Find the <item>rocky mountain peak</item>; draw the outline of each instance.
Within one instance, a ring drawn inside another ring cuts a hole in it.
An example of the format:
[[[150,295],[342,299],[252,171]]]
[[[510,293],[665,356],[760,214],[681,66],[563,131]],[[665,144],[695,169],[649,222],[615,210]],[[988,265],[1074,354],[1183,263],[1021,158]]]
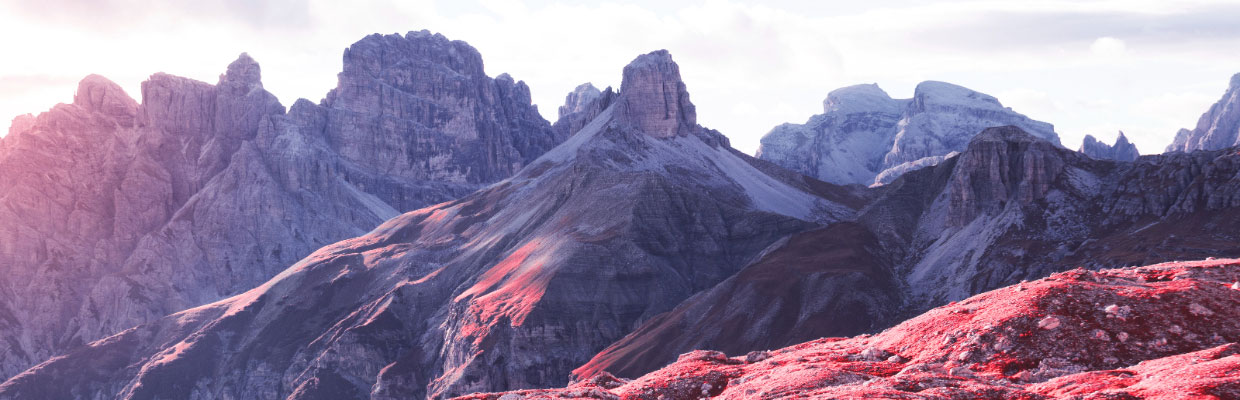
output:
[[[559,117],[552,127],[559,137],[568,137],[580,130],[613,104],[620,95],[610,87],[600,91],[589,83],[580,85],[567,95],[565,104],[559,107]]]
[[[27,114],[19,115],[12,120],[9,130],[9,136],[12,136],[17,133],[26,131],[32,127],[37,123],[37,118],[32,114]],[[4,139],[4,137],[0,137],[0,141]]]
[[[881,112],[895,114],[900,112],[901,102],[894,100],[875,83],[854,85],[832,90],[823,102],[824,113],[839,112],[845,113],[868,112]]]
[[[1091,157],[1097,159],[1104,159],[1122,161],[1132,161],[1138,158],[1140,154],[1135,145],[1131,144],[1121,130],[1114,145],[1108,145],[1098,140],[1091,135],[1086,135],[1080,148],[1078,151]]]
[[[576,112],[584,111],[590,102],[598,98],[603,93],[590,83],[587,82],[578,86],[566,96],[565,104],[558,109],[558,117],[563,118],[567,115]]]
[[[466,42],[457,40],[451,40],[440,34],[423,30],[410,32],[405,35],[393,34],[386,35],[372,34],[353,44],[344,53],[341,79],[359,73],[369,74],[369,77],[379,77],[380,72],[398,63],[412,62],[421,66],[434,66],[447,69],[457,74],[474,77],[485,76],[481,54]]]
[[[103,76],[92,74],[81,80],[74,96],[74,104],[91,111],[99,112],[116,117],[122,117],[131,122],[137,111],[138,104],[118,85]]]
[[[1204,113],[1200,117],[1195,128],[1188,130],[1182,129],[1178,132],[1173,141],[1166,149],[1167,152],[1180,151],[1188,152],[1200,150],[1217,150],[1240,145],[1240,74],[1236,74],[1230,79],[1229,86],[1221,98]]]
[[[638,57],[624,68],[620,95],[616,117],[621,123],[654,137],[665,138],[688,133],[690,129],[696,125],[696,112],[682,79],[677,65],[668,51],[658,50]]]
[[[964,226],[980,214],[1001,209],[1011,204],[1027,204],[1044,198],[1051,189],[1051,185],[1066,165],[1058,147],[1048,141],[1034,136],[1015,126],[987,127],[971,141],[967,148],[959,157],[949,185],[950,204],[948,213],[949,225]]]
[[[1000,103],[995,97],[961,86],[945,82],[935,81],[926,81],[917,85],[914,91],[913,106],[916,110],[925,111],[935,106],[968,106],[972,107],[985,106],[1001,107]]]
[[[251,57],[246,53],[241,53],[237,59],[228,65],[225,73],[220,76],[218,85],[221,89],[242,94],[256,88],[261,89],[261,70],[259,64]]]

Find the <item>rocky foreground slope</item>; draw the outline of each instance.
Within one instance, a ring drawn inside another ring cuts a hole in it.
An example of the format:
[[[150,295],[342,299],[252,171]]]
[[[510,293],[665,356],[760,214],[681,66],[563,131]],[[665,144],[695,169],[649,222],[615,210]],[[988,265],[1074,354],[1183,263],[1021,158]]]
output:
[[[990,399],[1232,399],[1240,397],[1240,259],[1165,263],[1161,265],[1095,271],[1073,270],[987,292],[931,311],[875,335],[819,339],[772,351],[758,351],[732,357],[714,350],[685,353],[670,365],[630,381],[600,373],[561,389],[521,391],[465,396],[461,400],[576,399],[796,399],[807,398]]]
[[[481,56],[467,44],[423,31],[400,35],[371,35],[346,49],[338,85],[320,105],[300,99],[288,111],[262,86],[259,63],[244,54],[231,64],[215,85],[160,73],[143,83],[140,104],[102,76],[83,79],[72,104],[62,104],[36,117],[20,117],[0,143],[0,338],[0,376],[9,377],[60,352],[148,321],[250,289],[324,245],[363,234],[401,212],[457,198],[508,176],[565,139],[537,114],[526,85],[505,75],[493,79],[484,74]]]
[[[811,117],[805,124],[784,124],[774,128],[762,138],[757,157],[809,176],[837,184],[860,184],[865,185],[889,183],[905,172],[937,164],[953,153],[964,149],[972,137],[986,127],[1014,125],[1033,135],[1058,145],[1059,139],[1051,124],[1034,120],[1005,107],[994,97],[946,82],[927,81],[917,85],[912,99],[893,99],[875,84],[855,85],[832,91],[823,103],[824,113]]]

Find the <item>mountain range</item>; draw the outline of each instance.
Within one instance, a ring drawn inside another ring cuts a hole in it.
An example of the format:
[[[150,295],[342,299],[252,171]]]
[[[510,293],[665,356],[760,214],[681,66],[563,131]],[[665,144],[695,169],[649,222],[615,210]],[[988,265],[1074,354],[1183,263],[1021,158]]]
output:
[[[259,65],[245,53],[231,63],[216,85],[158,73],[142,84],[142,104],[138,104],[114,83],[95,75],[82,80],[72,104],[62,104],[36,117],[19,117],[0,146],[0,263],[6,270],[0,285],[0,372],[10,376],[63,351],[171,313],[240,293],[260,284],[321,246],[361,235],[400,213],[457,198],[511,174],[562,141],[531,104],[528,87],[505,76],[493,79],[483,74],[481,56],[468,45],[422,31],[403,36],[370,35],[345,51],[340,83],[319,105],[301,99],[287,111],[262,87]]]
[[[1121,133],[1115,147],[1087,139],[1080,152],[1063,149],[1052,126],[1005,109],[996,98],[943,82],[923,82],[909,100],[892,99],[874,84],[833,90],[820,114],[803,125],[781,124],[764,138],[757,158],[733,149],[725,135],[701,125],[679,67],[666,50],[640,55],[622,69],[619,89],[582,84],[568,94],[554,124],[541,118],[526,85],[507,76],[487,77],[479,53],[464,42],[425,31],[364,37],[345,51],[338,85],[318,104],[302,99],[286,110],[262,85],[259,65],[243,53],[213,85],[159,73],[143,84],[141,104],[101,76],[84,78],[72,103],[15,120],[0,149],[0,327],[0,398],[439,398],[567,385],[567,389],[476,395],[485,398],[658,398],[788,396],[823,387],[818,396],[857,392],[854,382],[875,381],[875,392],[916,386],[929,392],[1060,397],[1082,373],[1157,359],[1179,367],[1187,357],[1225,357],[1240,328],[1223,323],[1212,337],[1190,324],[1197,315],[1188,303],[1147,301],[1135,309],[1190,308],[1181,326],[1197,336],[1188,344],[1141,352],[1126,348],[1113,364],[1080,363],[1116,348],[1063,346],[1022,336],[1010,348],[979,349],[1006,330],[1041,326],[1050,312],[1089,325],[1093,313],[1043,304],[1060,298],[1046,293],[1082,289],[1109,299],[1137,286],[1185,298],[1208,295],[1215,313],[1237,297],[1217,289],[1240,279],[1230,262],[1124,268],[1172,261],[1240,256],[1240,154],[1234,146],[1139,157]],[[957,321],[973,305],[1002,302],[1029,286],[1023,307],[994,307],[985,320]],[[1240,125],[1226,104],[1207,112],[1214,126]],[[1096,332],[1066,328],[1054,331],[1073,341]],[[1165,342],[1134,329],[1134,339],[1156,348]],[[849,376],[794,372],[811,369],[851,371]],[[1143,377],[1160,371],[1133,366]]]
[[[918,84],[911,99],[893,99],[875,84],[854,85],[832,91],[823,102],[824,113],[812,117],[804,124],[784,124],[776,127],[762,138],[757,157],[809,176],[840,185],[855,184],[869,185],[889,183],[903,173],[937,164],[956,152],[963,150],[973,136],[986,127],[1012,125],[1020,127],[1028,133],[1058,145],[1059,139],[1051,124],[1033,120],[1004,106],[994,97],[946,82],[928,81]]]

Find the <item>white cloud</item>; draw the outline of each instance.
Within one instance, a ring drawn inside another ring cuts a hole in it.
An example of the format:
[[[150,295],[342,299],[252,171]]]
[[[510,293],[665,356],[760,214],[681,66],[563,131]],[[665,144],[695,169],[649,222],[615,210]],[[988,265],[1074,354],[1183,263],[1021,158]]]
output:
[[[1112,37],[1100,37],[1093,42],[1090,46],[1090,51],[1098,56],[1105,57],[1118,57],[1124,55],[1127,51],[1126,43],[1122,40]]]

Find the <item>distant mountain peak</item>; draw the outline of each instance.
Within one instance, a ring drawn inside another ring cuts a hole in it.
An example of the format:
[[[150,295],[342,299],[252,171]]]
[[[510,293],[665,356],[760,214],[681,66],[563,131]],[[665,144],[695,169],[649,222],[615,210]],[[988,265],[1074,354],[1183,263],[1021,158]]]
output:
[[[687,134],[696,124],[696,107],[691,103],[686,87],[681,78],[678,65],[674,62],[670,53],[665,50],[659,50],[639,56],[624,68],[616,118],[621,123],[653,137],[664,138]]]
[[[577,86],[566,97],[565,104],[558,109],[558,117],[563,118],[571,113],[584,111],[590,102],[598,98],[603,93],[590,83],[588,82]]]
[[[221,75],[218,85],[226,90],[232,90],[237,89],[248,91],[256,88],[261,89],[261,70],[258,62],[246,53],[242,52],[237,59],[228,65],[225,73]]]
[[[1164,151],[1169,152],[1179,151],[1188,152],[1202,150],[1217,150],[1240,145],[1240,73],[1231,77],[1228,88],[1217,102],[1201,115],[1195,127],[1191,129],[1181,129],[1176,135],[1172,142]]]
[[[1138,149],[1126,137],[1122,131],[1120,131],[1114,145],[1108,145],[1098,140],[1093,135],[1086,135],[1080,148],[1078,151],[1091,157],[1097,159],[1104,159],[1120,161],[1135,161],[1140,155]]]
[[[925,104],[948,104],[971,103],[984,103],[1001,107],[1001,103],[995,97],[958,85],[946,82],[936,81],[925,81],[918,84],[914,91],[914,103]]]
[[[857,112],[886,112],[896,114],[900,112],[900,102],[894,100],[874,82],[869,84],[860,84],[839,88],[831,91],[823,102],[823,108],[825,113],[836,112],[852,113]]]
[[[113,116],[126,117],[131,120],[136,113],[138,106],[137,102],[126,93],[119,85],[100,75],[91,74],[80,81],[72,103],[88,110],[101,112]]]
[[[973,136],[987,127],[1013,125],[1058,146],[1059,139],[1051,124],[1034,120],[1003,106],[995,97],[954,84],[936,81],[925,81],[916,86],[912,99],[893,99],[876,84],[855,85],[833,90],[824,101],[824,113],[812,117],[803,124],[780,124],[762,138],[758,157],[815,178],[838,184],[880,185],[893,180],[905,172],[933,165],[946,159],[948,154],[964,150]]]

